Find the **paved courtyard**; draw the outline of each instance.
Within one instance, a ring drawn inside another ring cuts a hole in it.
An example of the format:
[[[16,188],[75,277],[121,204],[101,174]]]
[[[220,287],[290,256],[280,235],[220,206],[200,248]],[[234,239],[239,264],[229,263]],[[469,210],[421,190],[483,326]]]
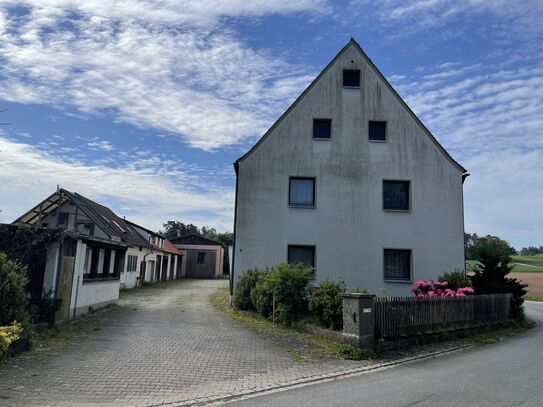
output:
[[[226,318],[208,303],[207,296],[226,282],[217,280],[186,280],[167,284],[161,288],[146,288],[123,293],[121,300],[122,309],[103,320],[100,331],[62,349],[57,355],[12,359],[0,365],[0,406],[143,406],[182,402],[198,398],[231,394],[246,390],[258,390],[290,381],[360,366],[361,362],[318,359],[302,363],[296,363],[285,347],[271,339],[244,328]]]

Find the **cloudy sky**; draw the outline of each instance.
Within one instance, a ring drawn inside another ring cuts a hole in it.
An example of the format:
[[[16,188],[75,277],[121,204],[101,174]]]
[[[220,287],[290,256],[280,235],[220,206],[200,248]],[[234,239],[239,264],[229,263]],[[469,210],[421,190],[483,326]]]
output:
[[[110,206],[116,212],[156,230],[164,221],[172,219],[213,226],[222,231],[232,229],[235,179],[231,163],[248,149],[346,43],[353,36],[450,153],[472,173],[465,185],[466,231],[499,235],[518,247],[543,243],[543,6],[542,0],[515,2],[500,0],[354,0],[350,1],[268,0],[120,0],[115,2],[94,0],[0,0],[0,111],[0,122],[10,123],[0,126],[0,222],[9,222],[55,190],[57,184]]]

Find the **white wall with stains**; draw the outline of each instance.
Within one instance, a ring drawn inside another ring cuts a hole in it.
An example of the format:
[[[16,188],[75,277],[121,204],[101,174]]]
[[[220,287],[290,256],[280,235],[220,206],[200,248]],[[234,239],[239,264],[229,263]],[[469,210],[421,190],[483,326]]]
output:
[[[447,156],[388,87],[355,45],[351,43],[322,77],[258,145],[250,154],[239,160],[234,269],[237,276],[247,268],[271,266],[287,260],[287,244],[316,245],[316,280],[341,278],[350,286],[377,292],[383,287],[391,295],[407,295],[411,284],[385,281],[383,274],[383,248],[406,248],[412,250],[412,279],[436,279],[439,274],[463,267],[464,261],[462,168]],[[407,212],[383,212],[382,184],[384,179],[411,181],[411,210]],[[316,177],[316,208],[293,208],[288,206],[289,176]],[[315,141],[312,136],[313,118],[332,118],[332,139]],[[368,142],[368,123],[371,119],[387,121],[387,142]],[[342,69],[361,69],[361,86],[357,89],[342,87]]]

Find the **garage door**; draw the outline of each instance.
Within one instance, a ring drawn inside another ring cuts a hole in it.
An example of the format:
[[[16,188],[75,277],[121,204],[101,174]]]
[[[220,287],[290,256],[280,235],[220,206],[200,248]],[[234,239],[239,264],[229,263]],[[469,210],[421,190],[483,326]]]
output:
[[[186,276],[190,278],[209,278],[207,279],[215,278],[216,256],[216,251],[193,250],[187,251],[187,271]]]

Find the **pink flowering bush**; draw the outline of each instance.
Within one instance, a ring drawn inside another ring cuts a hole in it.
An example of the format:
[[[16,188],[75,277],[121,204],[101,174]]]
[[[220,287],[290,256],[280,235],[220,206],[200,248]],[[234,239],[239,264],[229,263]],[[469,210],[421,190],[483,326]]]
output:
[[[421,280],[417,280],[410,289],[418,297],[454,297],[470,295],[474,295],[474,290],[470,287],[466,287],[458,288],[456,291],[448,288],[448,281],[441,282]]]

